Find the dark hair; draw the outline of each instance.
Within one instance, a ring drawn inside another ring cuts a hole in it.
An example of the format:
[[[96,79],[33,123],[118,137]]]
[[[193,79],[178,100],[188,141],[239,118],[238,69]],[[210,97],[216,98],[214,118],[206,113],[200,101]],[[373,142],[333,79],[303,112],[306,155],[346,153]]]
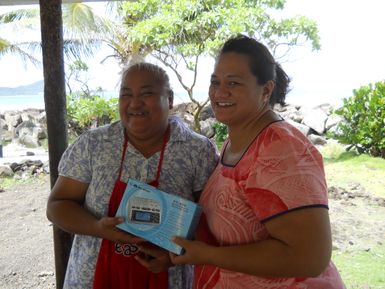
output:
[[[167,73],[164,69],[157,65],[151,63],[145,62],[139,62],[129,66],[124,69],[122,75],[121,81],[122,85],[127,76],[127,74],[133,71],[142,70],[153,73],[154,77],[160,82],[164,85],[165,91],[171,96],[173,96],[173,92],[171,88],[169,78]]]
[[[219,56],[225,53],[233,52],[246,55],[249,59],[251,73],[257,77],[258,84],[262,85],[270,80],[274,80],[275,86],[269,101],[270,105],[272,106],[277,103],[284,105],[285,103],[285,97],[289,90],[289,85],[290,79],[282,68],[280,64],[276,62],[266,46],[254,39],[250,37],[242,35],[239,35],[226,41],[220,51]]]

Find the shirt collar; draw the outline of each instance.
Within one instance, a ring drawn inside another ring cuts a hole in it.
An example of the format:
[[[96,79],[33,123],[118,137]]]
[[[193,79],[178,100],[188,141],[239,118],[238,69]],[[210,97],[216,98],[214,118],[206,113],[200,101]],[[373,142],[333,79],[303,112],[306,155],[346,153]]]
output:
[[[187,126],[179,117],[175,116],[169,116],[170,132],[170,137],[169,142],[186,141],[187,137],[191,132]],[[117,141],[123,143],[124,139],[124,127],[121,121],[117,121],[108,126],[108,133],[103,136],[104,140],[109,141]]]

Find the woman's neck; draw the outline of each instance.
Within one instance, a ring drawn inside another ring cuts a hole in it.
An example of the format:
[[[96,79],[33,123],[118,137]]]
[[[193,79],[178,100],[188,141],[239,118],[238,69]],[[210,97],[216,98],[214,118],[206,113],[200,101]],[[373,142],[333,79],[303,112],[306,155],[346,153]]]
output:
[[[165,136],[167,139],[169,136],[168,124],[166,124],[158,133],[147,136],[145,136],[141,137],[133,134],[128,133],[130,132],[125,131],[125,133],[128,138],[128,142],[133,146],[146,158],[148,158],[155,154],[156,152],[161,151],[162,148],[165,140]]]
[[[247,148],[252,141],[258,135],[261,130],[274,120],[277,118],[275,114],[271,109],[266,109],[249,121],[242,123],[238,125],[228,126],[229,134],[229,138],[231,143],[232,151],[236,152],[242,150],[246,147]]]
[[[250,121],[242,124],[238,126],[229,126],[229,142],[224,153],[224,162],[229,165],[235,165],[239,161],[250,145],[261,131],[267,126],[271,123],[275,121],[281,119],[272,110],[268,109],[262,113],[257,117]]]

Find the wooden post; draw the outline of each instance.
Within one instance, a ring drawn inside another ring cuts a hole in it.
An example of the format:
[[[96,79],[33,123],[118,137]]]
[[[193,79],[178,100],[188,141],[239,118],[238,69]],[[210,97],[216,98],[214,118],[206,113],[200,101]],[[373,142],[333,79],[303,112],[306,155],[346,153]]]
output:
[[[44,84],[44,93],[45,109],[47,118],[48,146],[50,174],[50,183],[52,188],[56,181],[58,176],[58,165],[61,157],[68,144],[67,127],[66,104],[65,84],[63,50],[63,34],[61,0],[40,0],[40,15],[42,46],[43,60]],[[56,277],[56,288],[61,289],[63,285],[69,254],[72,243],[72,236],[69,234],[54,226],[53,230],[54,240],[55,265]]]

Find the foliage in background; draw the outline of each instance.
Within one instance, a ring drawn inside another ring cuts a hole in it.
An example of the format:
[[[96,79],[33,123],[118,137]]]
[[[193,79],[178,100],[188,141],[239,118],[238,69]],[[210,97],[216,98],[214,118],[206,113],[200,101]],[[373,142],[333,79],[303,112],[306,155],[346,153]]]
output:
[[[96,95],[89,95],[85,96],[75,94],[67,96],[67,112],[70,124],[75,131],[79,134],[89,129],[90,128],[94,128],[102,125],[107,124],[119,119],[118,112],[118,99],[114,98],[106,99],[100,96]]]
[[[227,126],[219,122],[216,122],[213,127],[214,127],[215,135],[215,140],[218,147],[218,148],[222,147],[223,143],[227,138],[228,137],[228,133]]]
[[[359,89],[353,90],[353,97],[343,99],[343,106],[334,112],[343,117],[344,121],[339,124],[337,129],[332,136],[344,144],[348,144],[357,149],[358,153],[368,153],[374,156],[379,156],[385,159],[385,81],[378,82],[373,85],[361,86]]]
[[[82,133],[90,128],[96,127],[107,124],[119,119],[118,110],[118,98],[113,98],[107,99],[99,95],[104,92],[100,89],[93,93],[87,84],[88,76],[87,78],[88,66],[83,61],[77,60],[68,66],[69,73],[67,75],[66,80],[66,84],[70,92],[67,96],[67,112],[69,123],[72,129],[78,134]],[[73,89],[73,85],[78,85],[77,90]]]
[[[65,75],[66,80],[66,84],[68,91],[69,95],[73,93],[73,84],[71,83],[75,82],[79,86],[78,90],[80,90],[83,94],[87,95],[91,95],[90,89],[88,85],[88,78],[83,77],[84,73],[86,75],[89,69],[88,65],[84,62],[80,60],[75,60],[74,62],[69,64],[67,68],[67,72]]]
[[[148,55],[152,56],[172,70],[191,101],[197,105],[193,113],[195,130],[200,131],[199,116],[208,99],[200,103],[194,96],[194,88],[196,83],[198,62],[201,56],[206,55],[212,56],[216,54],[222,43],[230,37],[241,33],[252,36],[266,44],[274,54],[280,54],[285,55],[290,47],[310,42],[313,49],[320,49],[317,26],[315,22],[303,16],[284,19],[278,19],[279,11],[284,9],[285,0],[206,0],[169,0],[165,1],[149,0],[140,0],[133,2],[123,2],[119,7],[122,17],[123,24],[126,29],[126,37],[122,39],[121,34],[118,34],[116,39],[109,40],[118,58],[127,57],[126,61],[133,61],[142,59]]]

